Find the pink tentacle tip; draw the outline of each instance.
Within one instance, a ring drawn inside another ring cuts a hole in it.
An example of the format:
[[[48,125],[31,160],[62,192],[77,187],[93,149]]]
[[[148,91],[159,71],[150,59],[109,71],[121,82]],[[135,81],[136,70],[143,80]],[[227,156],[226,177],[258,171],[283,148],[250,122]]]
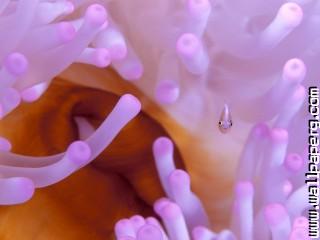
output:
[[[11,151],[12,146],[9,140],[5,139],[7,138],[0,137],[0,151],[4,152],[8,152]]]
[[[65,8],[64,14],[67,15],[68,15],[74,12],[75,8],[74,4],[72,2],[68,1],[65,2],[65,6],[64,10]]]
[[[169,138],[165,137],[160,137],[154,142],[153,147],[153,151],[156,156],[161,156],[165,155],[169,153],[173,153],[173,151],[174,147],[172,142]]]
[[[236,236],[233,234],[234,233],[228,230],[223,230],[223,232],[222,230],[217,238],[217,240],[237,240]]]
[[[0,179],[0,204],[3,205],[9,205],[20,204],[30,200],[34,193],[35,189],[35,187],[33,183],[30,179],[22,177],[15,177],[11,178],[5,179]]]
[[[144,70],[143,66],[140,62],[136,62],[126,68],[123,74],[124,74],[125,78],[129,80],[134,81],[139,80],[142,76],[144,72]]]
[[[17,189],[20,189],[21,192],[18,194],[21,194],[22,198],[25,201],[23,202],[30,200],[34,193],[35,189],[34,183],[29,179],[27,178],[18,177],[16,178],[15,179],[15,184]]]
[[[133,237],[127,236],[122,236],[124,237],[119,237],[118,240],[137,240]]]
[[[243,182],[238,182],[235,187],[235,193],[238,197],[242,197],[253,196],[254,192],[254,188],[252,183],[248,181],[241,181]]]
[[[286,158],[284,163],[286,168],[290,171],[295,173],[300,171],[302,168],[304,164],[304,160],[302,158],[299,154],[289,154]]]
[[[91,156],[91,150],[89,146],[86,142],[82,141],[75,141],[68,147],[67,151],[67,155],[70,160],[77,165],[82,166],[86,164],[89,160]]]
[[[283,205],[276,203],[272,204],[270,204],[265,207],[264,211],[264,215],[267,222],[270,226],[278,226],[288,215],[287,211]]]
[[[182,188],[188,186],[189,188],[190,184],[190,177],[188,173],[182,170],[175,170],[170,174],[169,179],[169,180],[172,185],[173,186],[177,188]]]
[[[156,88],[155,96],[158,102],[162,104],[170,104],[175,103],[178,98],[180,94],[180,90],[178,85],[176,82],[170,81],[163,81],[158,84]]]
[[[207,240],[212,238],[213,237],[213,233],[211,231],[206,228],[202,226],[197,226],[199,227],[195,227],[192,231],[192,235],[194,240]]]
[[[122,236],[122,235],[126,235],[131,236],[129,235],[133,234],[133,228],[132,224],[129,219],[122,219],[118,221],[115,226],[115,232]]]
[[[66,43],[67,42],[71,41],[76,35],[76,30],[74,26],[71,23],[67,22],[61,22],[57,25],[57,29],[60,37],[62,41]]]
[[[161,230],[157,227],[153,225],[149,224],[145,224],[138,232],[137,237],[138,240],[162,240],[162,234]]]
[[[157,200],[154,204],[154,211],[159,215],[163,208],[171,202],[168,198],[161,198]]]
[[[159,215],[164,219],[177,219],[181,217],[182,216],[182,212],[180,207],[176,203],[170,202],[164,206],[164,207],[160,209],[160,213]]]
[[[142,227],[144,224],[145,226],[145,220],[142,216],[138,215],[136,215],[130,218],[130,222],[131,222],[133,227],[134,227],[136,231]]]
[[[94,54],[94,59],[95,65],[102,68],[107,66],[110,65],[111,61],[111,56],[110,51],[104,48],[99,48],[98,50],[97,48]]]
[[[284,20],[288,27],[292,28],[297,26],[302,22],[304,13],[303,12],[302,8],[297,4],[292,2],[287,3],[283,4],[279,10],[279,14],[283,20]]]
[[[105,23],[107,19],[107,14],[106,9],[101,5],[97,4],[93,4],[88,7],[88,8],[85,15],[85,19],[92,24],[97,26],[101,25]]]
[[[144,220],[146,220],[146,223],[156,226],[162,226],[158,224],[160,224],[156,218],[152,217],[148,217]]]
[[[139,215],[134,215],[136,216],[132,216],[130,219],[130,221],[138,224],[145,222],[144,218],[143,217]]]
[[[141,102],[134,96],[130,94],[125,94],[120,98],[119,103],[120,104],[127,108],[127,111],[136,113],[137,115],[140,112],[141,108]]]
[[[177,42],[177,43],[176,47],[178,52],[182,55],[188,58],[193,58],[197,52],[201,50],[201,44],[199,39],[198,38],[198,37],[191,33],[186,33],[182,35],[181,35]]]
[[[24,55],[20,53],[11,53],[6,59],[4,63],[4,65],[8,71],[12,74],[16,76],[19,76],[23,74],[27,71],[28,67],[28,61]]]
[[[288,140],[288,131],[284,129],[280,128],[275,128],[271,130],[271,134],[270,135],[271,139],[274,143],[287,142]]]
[[[299,59],[295,58],[288,61],[287,61],[283,69],[283,79],[289,81],[291,81],[295,83],[299,83],[305,79],[307,69],[303,61]]]

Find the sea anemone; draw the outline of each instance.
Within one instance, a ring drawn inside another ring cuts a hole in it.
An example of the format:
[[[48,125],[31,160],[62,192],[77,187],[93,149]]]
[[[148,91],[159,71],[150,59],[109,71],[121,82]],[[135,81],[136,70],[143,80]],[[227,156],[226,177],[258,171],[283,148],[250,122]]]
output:
[[[1,3],[0,11],[1,15],[1,36],[4,36],[0,57],[1,61],[0,110],[2,119],[20,104],[21,99],[27,102],[35,101],[40,97],[49,85],[53,78],[74,62],[83,62],[94,64],[100,67],[106,67],[110,62],[110,52],[105,48],[98,49],[89,47],[95,36],[107,26],[107,13],[103,6],[96,4],[90,5],[86,10],[84,16],[72,21],[54,21],[59,17],[72,13],[74,9],[74,5],[70,1],[42,2],[32,1],[5,1]],[[139,113],[141,107],[139,102],[133,95],[123,95],[111,113],[94,133],[86,121],[77,120],[81,135],[85,132],[86,137],[85,141],[76,141],[71,144],[65,153],[47,157],[27,157],[10,153],[11,143],[5,138],[0,138],[1,154],[1,192],[0,204],[14,204],[21,203],[29,199],[32,195],[35,187],[44,187],[60,181],[87,164],[94,159],[107,147],[122,128]]]
[[[2,0],[0,6],[0,119],[12,114],[22,101],[31,103],[39,99],[49,87],[52,80],[57,76],[84,85],[110,91],[122,96],[113,111],[96,131],[84,118],[76,119],[80,139],[72,143],[65,153],[47,157],[29,157],[11,153],[11,142],[4,137],[0,137],[0,204],[5,205],[26,202],[32,195],[35,187],[49,186],[67,177],[96,158],[111,142],[126,124],[139,113],[141,100],[143,110],[155,119],[165,128],[180,151],[193,185],[194,192],[188,205],[198,209],[191,213],[185,213],[186,206],[178,200],[179,196],[168,183],[171,174],[181,175],[189,185],[189,175],[174,168],[172,164],[164,171],[158,169],[160,178],[169,200],[165,201],[174,212],[186,220],[186,229],[213,234],[209,228],[224,229],[232,219],[231,232],[240,239],[269,239],[269,229],[273,239],[286,239],[296,231],[295,225],[304,213],[307,193],[303,183],[303,172],[306,165],[308,136],[307,121],[309,117],[305,90],[311,86],[319,86],[320,71],[316,64],[320,58],[320,2],[315,0],[273,0],[269,1],[257,0],[156,0],[152,1],[142,0],[129,1],[121,0]],[[169,238],[176,239],[170,224],[166,224],[165,214],[156,207],[155,211],[163,218]],[[107,72],[104,68],[110,65],[123,80],[117,78],[105,80]],[[234,212],[230,211],[233,187],[235,197]],[[206,221],[193,218],[193,214],[200,214]],[[154,155],[159,168],[158,154]]]
[[[190,178],[188,173],[175,167],[173,155],[173,145],[170,139],[163,137],[156,140],[153,149],[156,165],[162,185],[165,190],[167,197],[158,200],[154,205],[155,212],[161,217],[164,228],[156,218],[152,217],[145,218],[139,215],[126,219],[121,219],[115,226],[116,239],[135,239],[139,240],[152,239],[156,240],[169,239],[186,240],[190,239],[199,240],[211,240],[215,239],[222,240],[241,239],[246,240],[259,239],[280,239],[303,240],[309,239],[308,219],[303,215],[309,207],[309,203],[306,197],[308,193],[308,188],[302,184],[302,176],[306,163],[301,156],[293,154],[285,156],[288,142],[288,133],[282,129],[270,129],[264,124],[257,124],[251,131],[239,162],[234,190],[233,210],[229,229],[224,229],[219,233],[210,230],[210,224],[205,210],[199,198],[192,192]]]

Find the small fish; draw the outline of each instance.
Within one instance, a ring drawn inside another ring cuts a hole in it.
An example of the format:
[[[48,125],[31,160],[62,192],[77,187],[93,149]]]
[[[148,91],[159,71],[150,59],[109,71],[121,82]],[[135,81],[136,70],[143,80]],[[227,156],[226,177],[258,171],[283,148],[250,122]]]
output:
[[[222,133],[226,133],[229,132],[233,124],[232,122],[232,118],[230,113],[229,108],[227,104],[225,104],[223,109],[221,113],[218,125],[219,129]]]

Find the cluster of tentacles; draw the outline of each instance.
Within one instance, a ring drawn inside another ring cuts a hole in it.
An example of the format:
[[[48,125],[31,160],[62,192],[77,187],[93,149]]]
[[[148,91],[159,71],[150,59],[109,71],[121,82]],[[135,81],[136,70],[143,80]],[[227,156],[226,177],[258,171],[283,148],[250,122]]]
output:
[[[154,142],[153,151],[156,165],[162,185],[165,190],[167,197],[158,200],[154,205],[154,210],[160,217],[163,223],[164,228],[157,219],[153,217],[144,218],[140,216],[134,216],[129,219],[122,219],[116,224],[115,229],[117,239],[157,240],[166,239],[185,240],[189,239],[200,240],[225,240],[238,239],[243,240],[262,239],[277,239],[304,240],[308,239],[308,220],[304,215],[309,206],[308,200],[306,198],[308,188],[302,184],[303,180],[303,173],[306,163],[299,154],[287,154],[288,134],[286,130],[278,128],[270,129],[266,124],[257,124],[249,135],[239,163],[234,190],[233,213],[230,228],[217,233],[210,230],[210,224],[205,210],[200,200],[192,191],[188,173],[175,167],[173,157],[173,143],[167,138],[159,138]]]
[[[0,1],[0,33],[2,40],[0,51],[0,119],[4,117],[15,109],[21,102],[32,102],[37,100],[48,87],[51,80],[73,63],[77,62],[91,64],[100,67],[107,67],[113,59],[123,58],[126,50],[121,49],[121,40],[119,46],[113,30],[105,30],[108,25],[106,9],[101,5],[93,4],[88,6],[82,17],[75,17],[71,20],[60,20],[65,16],[73,13],[77,5],[69,1],[54,1],[23,0],[19,1]],[[42,157],[21,156],[10,152],[11,142],[0,136],[0,205],[16,204],[24,202],[31,198],[35,188],[48,186],[60,181],[87,164],[94,159],[106,148],[125,125],[140,112],[141,107],[138,99],[129,94],[122,96],[113,110],[97,130],[93,129],[89,124],[81,119],[77,119],[77,124],[85,133],[85,138],[72,143],[65,152],[54,156]],[[98,42],[94,46],[90,46],[94,41]],[[103,47],[99,45],[102,40]]]

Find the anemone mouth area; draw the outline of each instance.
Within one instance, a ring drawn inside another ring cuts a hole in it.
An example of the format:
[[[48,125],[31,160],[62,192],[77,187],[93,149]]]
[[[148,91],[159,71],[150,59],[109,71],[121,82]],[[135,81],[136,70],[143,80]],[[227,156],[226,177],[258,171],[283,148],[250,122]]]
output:
[[[1,207],[0,214],[4,214],[8,217],[2,223],[6,230],[0,232],[1,240],[22,239],[32,240],[38,233],[25,234],[28,229],[43,229],[41,237],[49,236],[58,239],[112,239],[114,224],[120,218],[135,214],[154,215],[152,208],[153,202],[164,194],[156,176],[155,168],[152,157],[152,143],[155,138],[168,135],[161,125],[142,111],[129,125],[125,127],[110,146],[90,164],[68,178],[57,184],[48,188],[38,189],[32,199],[22,205],[6,207]],[[9,115],[1,121],[0,130],[1,134],[10,140],[13,152],[31,156],[44,156],[56,154],[65,151],[70,142],[78,139],[78,130],[73,118],[78,115],[87,118],[94,127],[98,127],[105,117],[112,109],[119,97],[113,93],[76,84],[57,78],[40,99],[32,104],[22,104]],[[77,154],[87,154],[87,148],[80,144],[77,148]],[[184,169],[181,158],[177,152],[177,165]],[[46,225],[45,229],[41,226],[45,221],[50,221],[50,225]],[[147,133],[141,137],[140,131]],[[19,124],[23,115],[23,124]],[[5,237],[10,231],[10,238]],[[134,139],[140,135],[138,142]]]

